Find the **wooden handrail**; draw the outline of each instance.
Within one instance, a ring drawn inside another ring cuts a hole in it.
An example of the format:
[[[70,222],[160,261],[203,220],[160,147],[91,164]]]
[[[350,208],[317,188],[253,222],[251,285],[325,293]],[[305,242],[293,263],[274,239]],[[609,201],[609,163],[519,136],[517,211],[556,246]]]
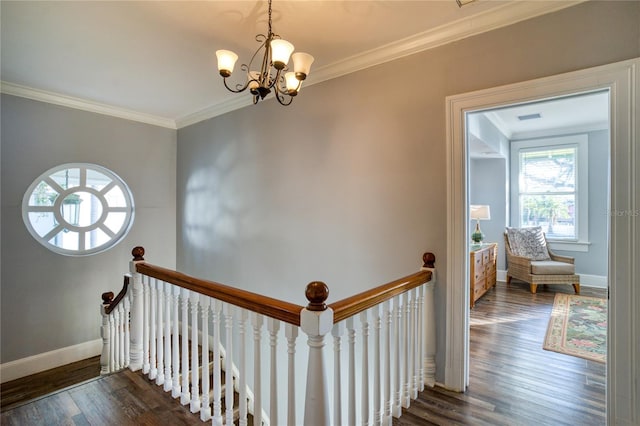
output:
[[[138,246],[133,249],[132,254],[134,258],[136,272],[164,281],[189,290],[197,292],[234,305],[293,325],[300,326],[300,313],[304,307],[299,305],[272,298],[212,281],[196,278],[192,276],[148,263],[144,259],[144,248]],[[326,284],[318,281],[309,283],[306,288],[305,294],[309,302],[306,308],[312,311],[321,311],[331,307],[334,312],[334,324],[366,310],[398,295],[413,289],[431,280],[432,276],[432,271],[423,270],[328,305],[324,303],[328,299],[329,290]],[[124,287],[114,300],[112,292],[103,293],[102,297],[105,308],[105,313],[109,314],[122,299],[126,293],[129,282],[129,277],[125,276]],[[434,268],[435,256],[428,252],[423,255],[424,267]]]
[[[107,315],[111,313],[124,297],[126,295],[128,287],[130,280],[130,276],[125,276],[124,279],[123,287],[119,293],[114,299],[114,292],[106,292],[102,294],[103,305],[105,313]]]
[[[283,301],[232,287],[212,281],[196,278],[189,275],[143,262],[138,262],[135,267],[137,272],[211,297],[285,322],[293,325],[300,326],[300,316],[303,306]]]
[[[432,275],[431,271],[420,271],[380,286],[341,300],[328,305],[334,312],[334,324],[364,311],[396,296],[419,286],[431,280]]]

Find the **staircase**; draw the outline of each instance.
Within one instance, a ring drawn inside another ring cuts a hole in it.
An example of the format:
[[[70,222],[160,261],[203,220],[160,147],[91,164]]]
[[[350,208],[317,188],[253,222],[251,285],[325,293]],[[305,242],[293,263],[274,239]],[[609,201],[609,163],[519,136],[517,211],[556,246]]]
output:
[[[122,290],[115,298],[113,293],[104,293],[101,307],[103,348],[101,359],[101,373],[106,374],[127,368],[141,373],[205,422],[215,425],[326,425],[358,424],[391,425],[393,417],[398,417],[425,386],[433,386],[435,381],[435,317],[433,303],[433,290],[435,282],[434,256],[427,252],[423,257],[424,267],[417,272],[332,304],[327,304],[328,288],[323,282],[311,282],[304,292],[309,302],[305,307],[190,276],[147,263],[144,259],[144,248],[137,247],[131,252],[134,256]],[[325,337],[331,335],[333,358],[325,358]],[[301,330],[306,336],[306,345],[296,341]],[[343,338],[347,346],[342,349]]]

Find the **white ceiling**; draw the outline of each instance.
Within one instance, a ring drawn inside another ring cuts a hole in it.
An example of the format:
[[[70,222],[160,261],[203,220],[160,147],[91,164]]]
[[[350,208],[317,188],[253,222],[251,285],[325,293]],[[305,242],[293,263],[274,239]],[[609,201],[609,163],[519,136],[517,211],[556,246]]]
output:
[[[247,62],[258,46],[254,35],[266,32],[266,2],[262,0],[208,1],[3,1],[1,5],[1,74],[3,92],[175,128],[180,127],[250,104],[250,94],[235,95],[226,91],[218,74],[215,61],[215,50],[225,48],[237,51],[241,62]],[[494,1],[480,0],[460,8],[454,0],[408,1],[273,0],[273,31],[293,43],[297,50],[311,53],[316,59],[305,85],[312,84],[498,27],[576,4],[582,1],[554,0]]]
[[[553,99],[547,99],[515,105],[509,105],[484,111],[475,112],[471,115],[483,115],[509,140],[519,140],[609,129],[610,103],[608,91],[597,91],[589,93],[584,93]],[[494,141],[483,140],[481,135],[471,134],[469,140],[469,155],[473,158],[489,158],[504,157],[504,153],[500,152]]]

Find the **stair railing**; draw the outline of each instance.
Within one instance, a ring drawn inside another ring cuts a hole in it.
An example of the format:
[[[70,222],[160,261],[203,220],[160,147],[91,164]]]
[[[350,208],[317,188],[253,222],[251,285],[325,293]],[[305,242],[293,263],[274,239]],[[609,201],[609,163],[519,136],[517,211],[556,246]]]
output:
[[[329,290],[323,282],[312,282],[304,289],[309,304],[305,307],[145,263],[143,247],[135,247],[123,288],[116,297],[110,292],[103,294],[101,308],[103,349],[101,359],[101,374],[107,374],[124,369],[140,370],[204,421],[210,421],[213,425],[232,424],[247,425],[251,416],[253,425],[391,425],[393,417],[398,417],[425,386],[433,386],[435,382],[435,318],[433,292],[435,284],[434,255],[425,253],[420,271],[348,298],[327,305]],[[333,342],[333,358],[324,356],[325,337],[331,334]],[[296,342],[300,330],[307,335],[307,346],[297,347]],[[342,351],[342,340],[346,332],[347,348]],[[304,409],[303,422],[299,422],[299,410]],[[285,374],[278,366],[287,365]],[[296,392],[304,385],[304,393]]]

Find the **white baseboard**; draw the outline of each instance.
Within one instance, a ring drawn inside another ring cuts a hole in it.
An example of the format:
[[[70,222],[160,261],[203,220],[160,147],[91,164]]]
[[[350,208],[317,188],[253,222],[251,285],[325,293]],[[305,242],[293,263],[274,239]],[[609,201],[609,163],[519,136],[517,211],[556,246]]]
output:
[[[584,274],[580,274],[580,285],[585,287],[604,288],[608,288],[608,281],[607,276],[601,276]],[[506,270],[496,270],[496,280],[502,282],[506,282]]]
[[[102,350],[102,339],[94,340],[28,357],[0,364],[0,383],[3,383],[43,371],[92,357],[100,354]]]
[[[580,285],[585,287],[606,288],[608,287],[608,281],[607,276],[600,276],[594,275],[580,274]]]

